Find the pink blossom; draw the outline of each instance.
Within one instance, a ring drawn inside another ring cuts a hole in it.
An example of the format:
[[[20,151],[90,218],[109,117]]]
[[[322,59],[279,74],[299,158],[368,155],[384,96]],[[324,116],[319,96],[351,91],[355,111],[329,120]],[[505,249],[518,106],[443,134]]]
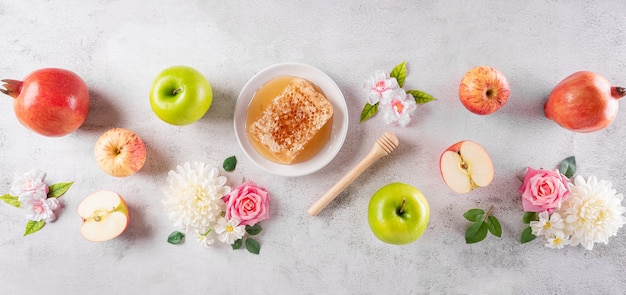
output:
[[[379,109],[383,115],[384,123],[391,124],[395,123],[404,128],[410,121],[412,115],[416,109],[417,105],[412,95],[408,94],[400,87],[384,99],[379,106]]]
[[[261,221],[269,218],[269,209],[270,197],[268,192],[262,187],[257,186],[253,181],[248,181],[232,189],[230,193],[222,198],[226,204],[226,211],[225,218],[229,220],[236,220],[239,225],[253,225]]]
[[[29,198],[21,202],[20,206],[26,210],[26,216],[28,220],[38,221],[43,220],[47,222],[51,222],[55,220],[56,216],[53,210],[60,208],[60,201],[56,198],[49,198],[45,199],[35,198]]]
[[[550,213],[559,208],[564,200],[571,195],[568,186],[568,179],[557,170],[553,170],[535,169],[528,167],[522,186],[519,188],[522,195],[522,205],[525,212],[540,212],[547,211]]]
[[[386,96],[395,90],[400,88],[396,79],[389,76],[389,74],[383,71],[376,71],[369,80],[365,82],[363,86],[366,91],[367,95],[367,100],[369,104],[373,105],[379,102]]]
[[[45,173],[42,171],[36,169],[25,173],[21,175],[16,176],[9,191],[10,195],[17,196],[20,202],[28,198],[34,198],[43,199],[47,198],[47,194],[49,190],[48,186],[44,183]]]

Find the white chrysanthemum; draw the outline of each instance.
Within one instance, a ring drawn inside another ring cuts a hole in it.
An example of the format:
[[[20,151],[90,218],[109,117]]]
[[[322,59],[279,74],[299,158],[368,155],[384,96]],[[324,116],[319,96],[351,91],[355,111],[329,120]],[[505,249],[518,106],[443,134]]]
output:
[[[569,183],[569,187],[572,194],[563,204],[559,211],[565,222],[565,234],[570,236],[570,244],[574,246],[581,244],[586,250],[592,250],[595,243],[603,243],[607,244],[609,237],[616,235],[618,231],[626,222],[626,218],[623,214],[626,212],[626,208],[622,206],[623,194],[617,194],[611,182],[602,180],[598,181],[596,177],[591,176],[586,180],[580,176],[576,176],[574,183]]]
[[[547,211],[538,213],[539,221],[530,221],[530,226],[532,230],[532,234],[536,236],[541,236],[550,237],[563,232],[564,227],[564,223],[559,213],[554,213],[550,215]]]
[[[226,207],[221,197],[230,192],[231,188],[225,185],[227,179],[223,176],[219,176],[219,171],[216,167],[209,166],[203,163],[195,162],[177,166],[175,171],[173,170],[169,171],[167,179],[168,186],[165,191],[165,197],[163,201],[167,211],[168,218],[173,222],[174,226],[184,228],[187,233],[204,233],[209,231],[213,227]]]
[[[245,226],[240,226],[238,220],[227,220],[221,216],[217,222],[214,229],[216,234],[218,235],[218,240],[224,243],[231,245],[237,240],[242,238],[245,233]]]

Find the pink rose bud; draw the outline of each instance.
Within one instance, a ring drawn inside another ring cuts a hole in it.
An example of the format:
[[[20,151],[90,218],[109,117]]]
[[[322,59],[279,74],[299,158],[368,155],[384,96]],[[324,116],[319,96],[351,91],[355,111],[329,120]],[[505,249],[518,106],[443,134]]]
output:
[[[522,194],[522,205],[525,212],[540,212],[547,211],[551,213],[556,209],[560,207],[564,199],[570,196],[570,192],[567,183],[568,179],[557,170],[553,170],[535,169],[528,167],[520,191]]]
[[[253,225],[261,221],[269,218],[269,206],[270,200],[269,193],[262,187],[257,186],[253,181],[248,181],[232,189],[230,193],[222,198],[226,204],[226,212],[225,217],[229,220],[235,220],[239,222],[239,225]]]

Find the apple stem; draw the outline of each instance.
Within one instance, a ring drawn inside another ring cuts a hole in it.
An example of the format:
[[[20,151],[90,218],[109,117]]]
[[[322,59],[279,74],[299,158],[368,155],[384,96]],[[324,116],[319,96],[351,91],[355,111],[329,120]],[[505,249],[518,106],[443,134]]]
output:
[[[611,91],[611,95],[615,98],[618,99],[622,97],[626,96],[626,88],[622,87],[612,87]]]
[[[177,95],[179,93],[183,90],[180,86],[179,88],[174,89],[172,93],[173,95]]]
[[[398,214],[401,215],[403,214],[406,201],[405,197],[404,199],[403,197],[400,209],[398,210]]]

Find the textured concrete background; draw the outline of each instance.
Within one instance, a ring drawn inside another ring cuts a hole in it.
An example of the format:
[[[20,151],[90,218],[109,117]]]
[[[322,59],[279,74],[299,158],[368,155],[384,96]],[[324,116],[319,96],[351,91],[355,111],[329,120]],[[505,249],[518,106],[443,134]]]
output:
[[[63,198],[65,206],[58,220],[32,236],[22,237],[25,222],[22,210],[0,203],[0,294],[282,294],[620,294],[624,292],[626,234],[622,231],[608,243],[587,251],[579,247],[552,251],[538,241],[522,245],[517,240],[522,230],[518,172],[525,167],[552,167],[567,156],[576,155],[580,175],[611,180],[620,193],[626,191],[625,158],[626,108],[621,109],[615,122],[606,130],[581,135],[564,130],[543,116],[543,103],[554,85],[568,74],[585,69],[598,71],[617,84],[626,82],[626,16],[626,1],[419,1],[107,1],[33,1],[7,0],[0,2],[1,46],[0,77],[20,79],[39,67],[64,67],[81,75],[91,88],[92,108],[84,127],[64,138],[45,138],[22,128],[13,114],[11,98],[5,97],[0,108],[0,193],[7,193],[14,174],[37,168],[47,171],[49,183],[72,180],[76,183]],[[302,62],[319,68],[333,78],[344,93],[349,109],[349,133],[341,152],[327,167],[311,175],[294,178],[271,176],[252,165],[238,147],[233,131],[233,112],[238,93],[249,78],[267,66],[284,62]],[[173,229],[160,202],[167,171],[186,161],[203,161],[217,166],[234,153],[240,160],[236,171],[226,174],[233,185],[245,177],[267,187],[273,196],[272,218],[263,224],[261,256],[223,246],[205,250],[192,239],[176,247],[165,242]],[[369,198],[378,188],[396,180],[421,188],[431,204],[431,222],[421,239],[405,247],[381,244],[369,231],[366,212]],[[151,111],[147,94],[157,72],[175,64],[191,65],[204,73],[214,86],[214,103],[206,116],[194,125],[176,128],[160,121]],[[387,127],[380,117],[357,124],[364,99],[361,84],[377,69],[389,71],[402,60],[408,63],[407,89],[421,89],[439,100],[420,107],[407,128]],[[491,186],[458,196],[444,185],[438,170],[438,156],[448,146],[464,138],[480,142],[492,156],[497,174]],[[82,198],[99,188],[120,192],[130,204],[132,221],[124,235],[105,243],[88,243],[79,235],[80,221],[74,210]],[[112,126],[132,129],[146,141],[149,158],[139,174],[121,180],[107,175],[96,166],[92,150],[97,137]],[[457,99],[458,83],[468,68],[484,64],[493,66],[506,73],[511,85],[511,99],[498,113],[479,117],[467,111]],[[316,218],[308,216],[305,210],[368,152],[375,139],[386,130],[396,132],[402,144],[392,155],[376,163]],[[477,245],[464,244],[465,210],[492,205],[503,226],[503,238],[490,237]]]

